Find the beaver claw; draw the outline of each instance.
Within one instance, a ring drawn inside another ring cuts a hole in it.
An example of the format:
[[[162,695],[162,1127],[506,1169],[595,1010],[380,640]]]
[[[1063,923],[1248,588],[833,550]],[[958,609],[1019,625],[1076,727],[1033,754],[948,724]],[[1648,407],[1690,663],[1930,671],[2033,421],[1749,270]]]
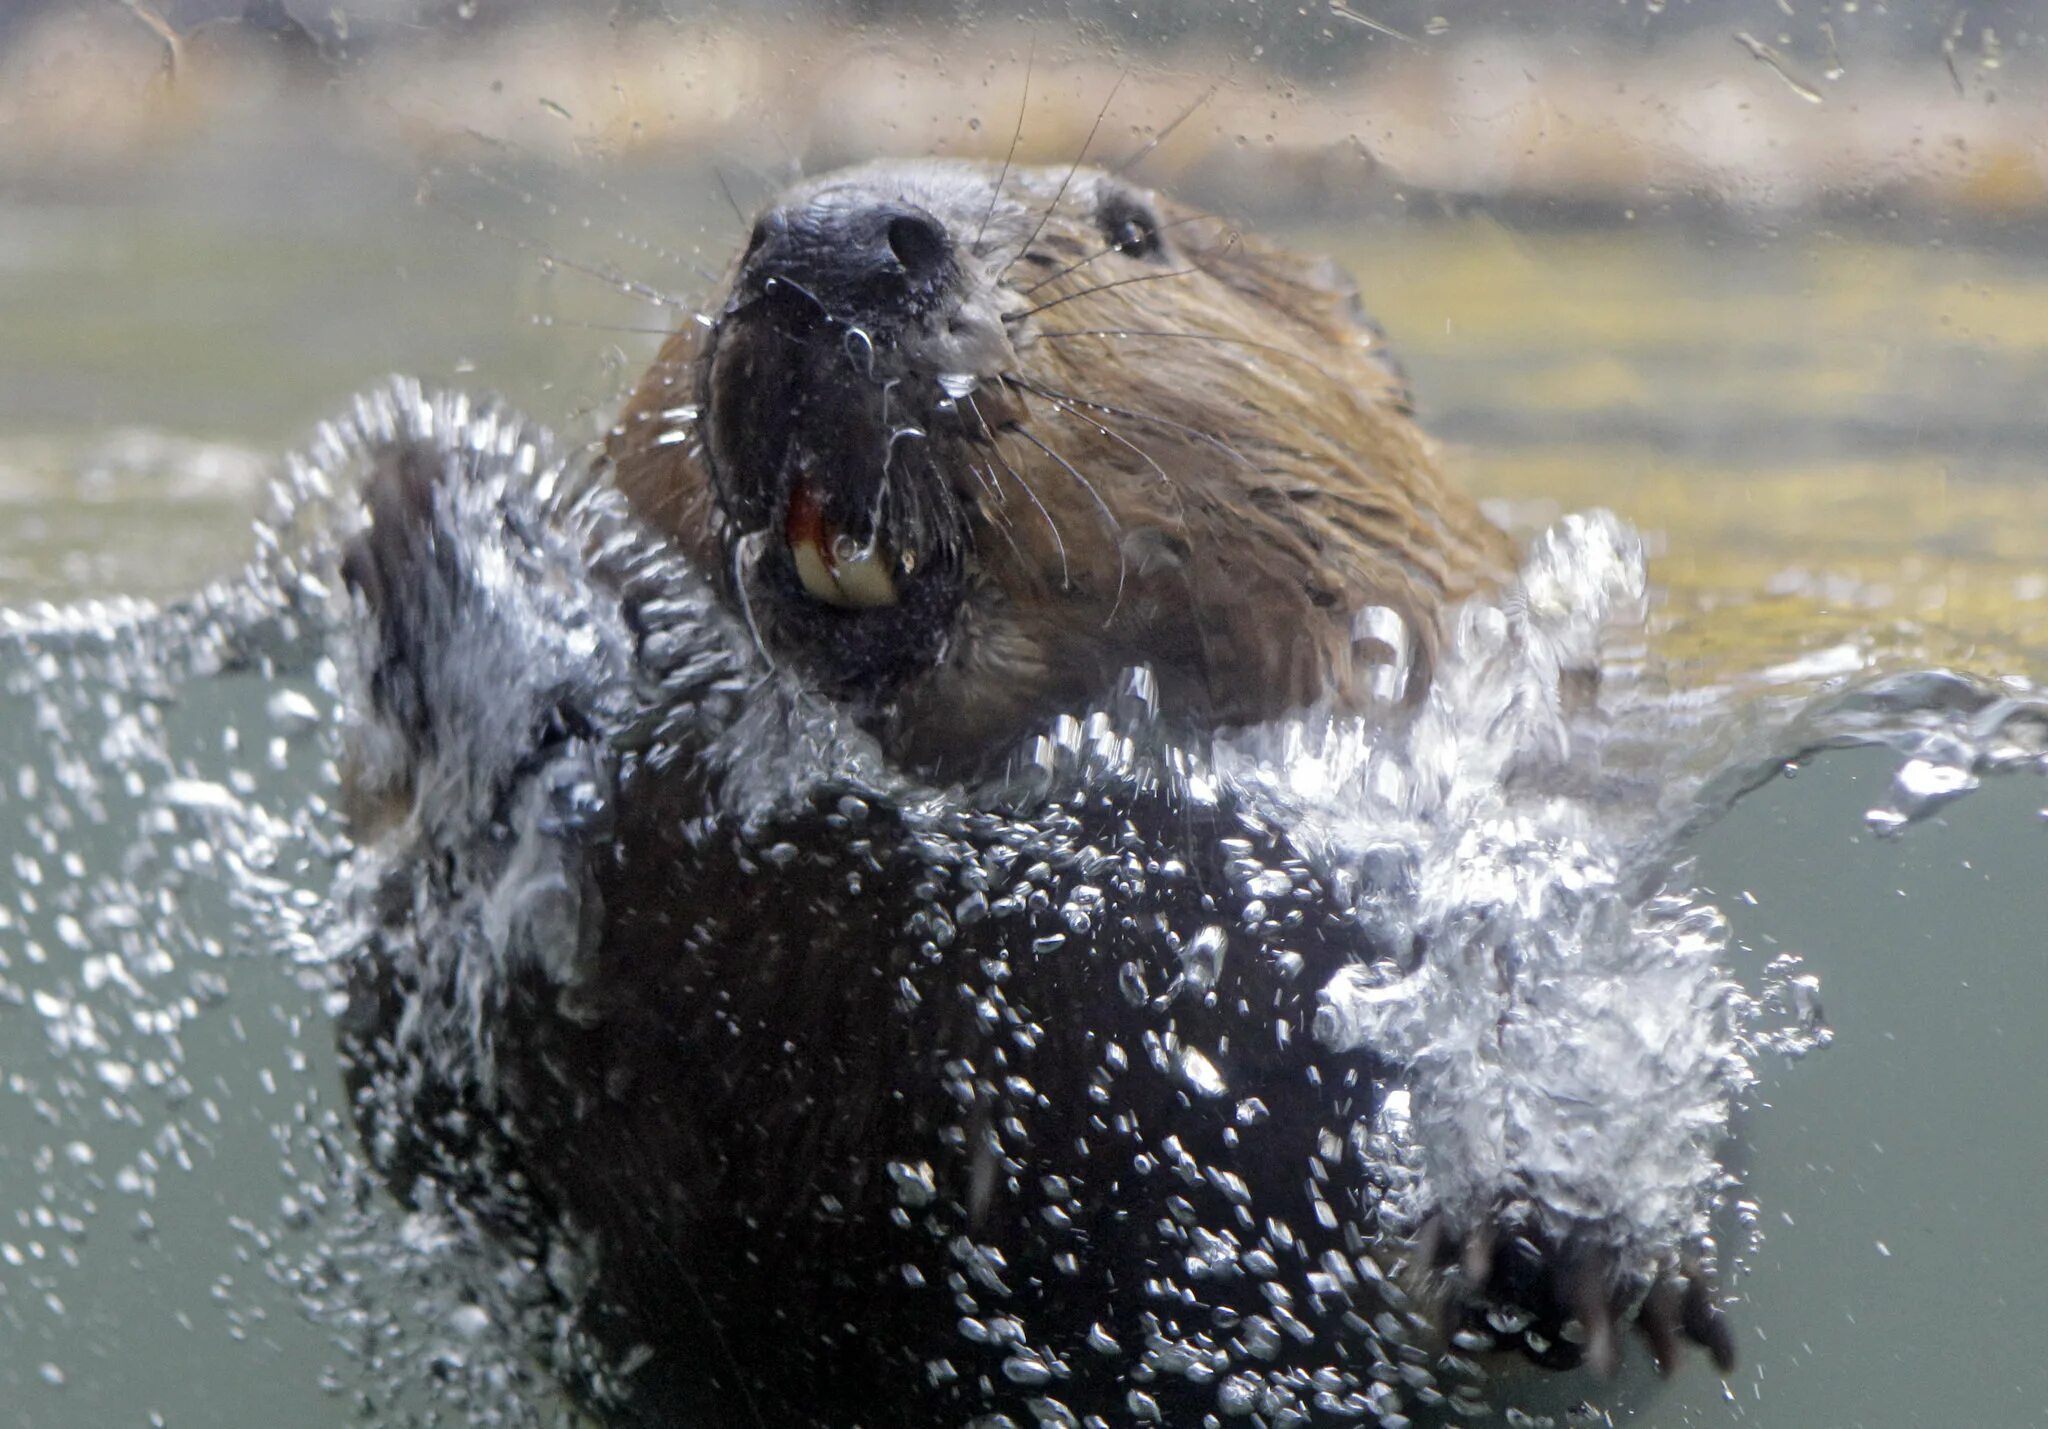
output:
[[[1622,1328],[1631,1323],[1644,1337],[1660,1374],[1670,1375],[1680,1363],[1687,1340],[1705,1350],[1722,1374],[1734,1369],[1735,1349],[1729,1321],[1716,1299],[1713,1269],[1693,1254],[1651,1271],[1625,1264],[1611,1234],[1597,1222],[1579,1222],[1560,1232],[1549,1227],[1528,1207],[1508,1206],[1485,1226],[1458,1235],[1433,1216],[1415,1237],[1420,1263],[1451,1273],[1458,1290],[1447,1322],[1463,1335],[1498,1348],[1517,1350],[1542,1368],[1567,1369],[1583,1364],[1602,1375],[1612,1375],[1620,1365]]]

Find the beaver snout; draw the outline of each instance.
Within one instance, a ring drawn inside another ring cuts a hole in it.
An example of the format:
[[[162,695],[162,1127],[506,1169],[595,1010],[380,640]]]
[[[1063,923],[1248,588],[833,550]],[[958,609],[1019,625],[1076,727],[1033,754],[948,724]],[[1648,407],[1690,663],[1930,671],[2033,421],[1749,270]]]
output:
[[[701,378],[702,436],[728,543],[726,569],[749,620],[781,653],[796,656],[833,695],[871,705],[934,662],[951,630],[964,590],[969,514],[960,490],[971,484],[949,447],[984,439],[978,414],[964,419],[954,393],[978,384],[982,357],[962,351],[957,333],[977,329],[962,313],[959,256],[944,224],[913,202],[868,190],[833,188],[787,199],[761,216],[714,328]]]
[[[734,309],[758,298],[784,305],[795,299],[829,321],[856,323],[913,318],[931,306],[956,278],[958,259],[945,225],[916,205],[839,191],[827,192],[771,208],[756,222],[732,299]]]

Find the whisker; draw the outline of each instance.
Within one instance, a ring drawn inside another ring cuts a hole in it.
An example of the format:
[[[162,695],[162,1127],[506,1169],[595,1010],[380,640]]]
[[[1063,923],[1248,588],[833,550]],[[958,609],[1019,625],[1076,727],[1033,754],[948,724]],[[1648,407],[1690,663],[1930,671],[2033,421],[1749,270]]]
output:
[[[1185,495],[1180,487],[1147,451],[1069,401],[1041,389],[1032,389],[1051,402],[1057,411],[1074,419],[1086,422],[1096,431],[1121,445],[1150,467],[1160,482],[1171,494],[1179,513],[1180,530],[1184,533],[1190,532]],[[1187,593],[1197,635],[1206,661],[1210,653],[1210,630],[1193,579],[1184,565],[1177,572]]]
[[[992,505],[988,512],[991,523],[1017,556],[1021,564],[1029,564],[1011,529],[1013,523],[1007,513],[1001,510],[999,503],[1000,493],[992,465],[985,474],[983,469],[969,462],[966,466],[984,492],[989,495]]]
[[[534,313],[529,315],[532,321],[541,326],[566,328],[584,331],[643,336],[667,337],[675,335],[674,327],[602,323],[579,319],[564,318],[551,314]]]
[[[563,217],[563,206],[472,160],[461,166],[469,176],[526,204],[541,207],[551,218]],[[612,229],[612,237],[642,253],[690,271],[708,284],[715,284],[719,277],[695,258],[619,229]],[[584,190],[604,197],[633,219],[649,219],[648,208],[596,178],[583,176],[579,168],[571,170]],[[466,128],[462,133],[472,141],[514,159],[523,157],[516,147],[499,138]]]
[[[1065,543],[1056,523],[1029,483],[1004,456],[998,443],[991,442],[989,449],[994,458],[1019,486],[1043,518],[1054,541],[1061,562],[1061,585],[1063,589],[1071,587],[1071,575]],[[982,427],[998,438],[1001,433],[986,422],[970,394],[968,401]]]
[[[829,323],[837,322],[828,307],[818,295],[802,284],[782,274],[778,273],[765,281],[767,286],[786,286],[812,303]]]
[[[690,312],[693,305],[676,296],[633,278],[610,264],[588,264],[563,256],[552,249],[497,228],[485,220],[449,205],[446,211],[472,224],[476,231],[541,259],[544,264],[564,268],[594,279],[653,306],[670,311]]]
[[[1006,381],[1048,400],[1069,402],[1081,408],[1102,412],[1183,434],[1215,448],[1247,468],[1256,471],[1261,470],[1257,464],[1219,437],[1196,428],[1143,410],[1122,407],[1051,388],[1010,376]]]
[[[1027,54],[1027,63],[1016,123],[1008,150],[992,190],[990,200],[970,248],[977,257],[982,256],[981,243],[1001,194],[1020,142],[1028,108],[1029,90],[1035,58],[1035,33]]]
[[[965,463],[969,473],[973,475],[984,494],[993,499],[999,494],[996,487],[992,483],[992,473],[985,474],[980,467],[970,461]]]
[[[751,225],[744,211],[734,195],[721,165],[713,164],[712,169],[718,187],[733,212],[738,224],[740,233],[744,236],[749,232]]]
[[[1121,605],[1127,578],[1127,563],[1121,537],[1120,525],[1094,485],[1074,465],[1021,424],[1012,424],[1007,430],[1025,439],[1069,473],[1091,497],[1102,515],[1117,551],[1119,574],[1115,600],[1103,623],[1105,630],[1112,623]]]
[[[796,280],[778,274],[767,279],[764,287],[769,290],[784,285],[811,303],[818,311],[821,321],[829,327],[839,328],[848,326],[844,320],[836,316],[818,295]],[[792,346],[799,347],[805,346],[809,339],[772,322],[769,329],[775,337]]]
[[[1120,72],[1096,117],[1076,157],[1035,226],[1024,242],[996,276],[999,281],[1030,249],[1059,205],[1083,161],[1111,105],[1129,73],[1127,70]]]
[[[1111,170],[1120,176],[1133,168],[1149,155],[1184,123],[1202,109],[1220,90],[1226,81],[1218,80],[1207,90],[1133,154]]]
[[[745,624],[754,645],[771,673],[778,668],[763,638],[752,607],[747,577],[759,559],[760,548],[768,538],[768,533],[764,530],[750,533],[732,543],[731,575]]]
[[[1174,493],[1177,503],[1182,506],[1184,528],[1185,524],[1185,504],[1178,486],[1150,454],[1094,416],[1072,402],[1044,390],[1037,393],[1043,396],[1061,413],[1088,424],[1096,432],[1122,446],[1150,467],[1162,485]]]
[[[698,353],[687,353],[680,355],[667,355],[657,354],[644,369],[643,379],[650,380],[658,376],[666,379],[688,371],[699,359]]]
[[[896,447],[900,441],[911,439],[929,441],[927,433],[915,426],[894,426],[889,415],[890,402],[899,380],[894,379],[883,385],[883,428],[886,433],[879,470],[880,476],[874,500],[869,509],[870,530],[882,530],[894,484]],[[913,497],[912,508],[917,504]]]
[[[1019,321],[1070,301],[1095,295],[1110,290],[1140,283],[1183,277],[1202,271],[1199,267],[1191,266],[1185,268],[1157,273],[1142,274],[1105,282],[1054,298],[1030,308],[1001,315],[1004,322]]]

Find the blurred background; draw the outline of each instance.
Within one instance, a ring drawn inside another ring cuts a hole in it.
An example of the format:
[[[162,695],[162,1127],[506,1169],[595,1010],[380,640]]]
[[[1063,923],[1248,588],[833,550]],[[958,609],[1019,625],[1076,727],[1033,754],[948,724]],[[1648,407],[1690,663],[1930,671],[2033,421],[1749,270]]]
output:
[[[392,369],[504,393],[549,423],[593,425],[738,244],[748,214],[794,175],[881,153],[1135,163],[1134,175],[1346,263],[1415,372],[1425,415],[1489,494],[1549,510],[1598,502],[1684,541],[1672,587],[1774,592],[1771,635],[1832,638],[1882,619],[1941,629],[1936,654],[2012,656],[2048,647],[2048,502],[2037,498],[2048,359],[2048,14],[2023,1],[1899,6],[1868,0],[1328,0],[1029,4],[474,0],[7,0],[0,8],[0,504],[0,597],[177,587],[233,558],[235,523],[220,520],[275,456],[352,391]],[[1942,538],[1896,546],[1902,527]],[[142,527],[109,514],[152,507]]]
[[[1949,664],[1989,676],[2048,677],[2048,7],[2025,0],[1078,0],[743,4],[732,0],[0,0],[0,609],[118,593],[173,597],[247,559],[250,517],[285,451],[388,371],[504,396],[577,440],[600,434],[619,395],[742,243],[750,213],[794,176],[880,153],[1106,163],[1350,268],[1413,375],[1422,414],[1460,476],[1518,533],[1572,510],[1607,505],[1642,527],[1653,555],[1654,640],[1680,688],[1768,673]],[[1749,1180],[1729,1212],[1761,1236],[1735,1257],[1743,1365],[1725,1385],[1697,1362],[1672,1387],[1579,1385],[1531,1422],[1817,1429],[2048,1421],[2039,1087],[2048,1082],[2040,785],[2008,779],[1958,807],[1953,827],[1874,847],[1857,814],[1880,799],[1890,763],[1867,754],[1775,784],[1702,839],[1695,874],[1729,909],[1748,969],[1790,947],[1810,954],[1841,1036],[1796,1070],[1768,1062],[1740,1149]],[[183,1053],[206,1115],[100,1087],[25,987],[67,988],[65,966],[8,969],[1,938],[0,1201],[0,1426],[397,1422],[373,1375],[373,1331],[304,1321],[289,1258],[297,1181],[275,1150],[333,1088],[323,1021],[274,957],[237,964],[228,1016]],[[104,1176],[103,1127],[183,1127],[146,1192]]]
[[[1403,190],[1410,202],[1479,200],[1586,222],[1728,213],[1763,222],[1792,215],[1934,216],[2000,224],[2037,215],[2048,188],[2040,151],[2039,6],[2019,0],[1901,6],[1863,0],[1555,0],[1535,6],[1438,0],[1327,0],[1289,5],[1243,3],[927,0],[751,4],[714,0],[13,0],[1,20],[9,168],[134,169],[243,123],[304,124],[336,139],[414,150],[468,131],[550,157],[661,160],[713,151],[818,164],[903,148],[1001,152],[1007,145],[1025,56],[1044,50],[1026,152],[1068,159],[1121,71],[1135,72],[1108,114],[1108,140],[1145,131],[1184,103],[1187,83],[1224,88],[1156,168],[1214,191],[1247,187],[1344,210]]]

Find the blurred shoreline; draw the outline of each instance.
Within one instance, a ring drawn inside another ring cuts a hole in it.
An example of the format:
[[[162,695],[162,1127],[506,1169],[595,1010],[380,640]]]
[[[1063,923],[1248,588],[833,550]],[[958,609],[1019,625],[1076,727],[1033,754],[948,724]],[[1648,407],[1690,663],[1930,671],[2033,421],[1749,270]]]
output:
[[[1914,221],[1987,232],[2048,222],[2048,93],[2031,50],[2017,60],[1992,30],[1842,59],[1828,30],[1824,59],[1728,24],[1692,24],[1649,46],[1597,31],[1462,28],[1389,40],[1336,73],[1302,78],[1203,33],[1169,47],[1111,46],[1070,26],[981,23],[963,30],[907,19],[876,29],[807,9],[676,18],[530,6],[490,24],[348,30],[337,9],[311,28],[277,0],[250,5],[248,15],[180,24],[138,0],[47,4],[0,32],[0,183],[18,188],[141,176],[207,146],[285,141],[418,163],[482,143],[543,164],[704,165],[711,159],[787,174],[884,154],[956,154],[1025,161],[1120,163],[1143,151],[1143,177],[1208,199],[1331,213],[1397,206],[1421,215],[1475,205],[1531,223]],[[1328,12],[1339,24],[1360,14],[1339,3]]]

